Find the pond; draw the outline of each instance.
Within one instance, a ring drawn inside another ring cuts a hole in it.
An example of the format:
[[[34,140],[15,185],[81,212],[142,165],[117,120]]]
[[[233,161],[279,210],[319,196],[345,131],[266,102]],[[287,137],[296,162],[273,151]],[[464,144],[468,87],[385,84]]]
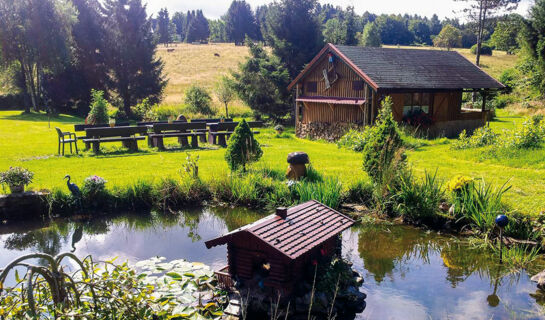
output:
[[[544,297],[538,294],[526,271],[510,272],[499,266],[493,256],[479,249],[470,248],[466,243],[455,238],[410,227],[384,224],[364,224],[345,231],[343,235],[343,253],[366,280],[361,290],[367,294],[367,308],[356,319],[545,319]],[[226,264],[226,246],[206,250],[204,241],[256,220],[264,215],[244,209],[208,208],[173,214],[124,214],[88,219],[81,217],[75,221],[60,220],[45,224],[30,224],[0,226],[0,268],[21,254],[39,251],[53,254],[70,251],[81,257],[91,254],[96,259],[105,260],[116,256],[118,262],[127,260],[134,262],[156,256],[164,256],[167,260],[182,259],[202,262],[217,270]]]

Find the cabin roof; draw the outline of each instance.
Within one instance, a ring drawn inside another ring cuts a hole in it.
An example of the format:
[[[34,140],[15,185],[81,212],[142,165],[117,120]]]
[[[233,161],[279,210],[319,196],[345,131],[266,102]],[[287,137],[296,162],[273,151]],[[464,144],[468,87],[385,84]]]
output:
[[[288,87],[290,89],[310,71],[323,54],[331,52],[343,61],[372,86],[376,90],[385,90],[408,89],[423,90],[427,89],[436,90],[485,89],[500,89],[505,87],[499,82],[457,52],[451,51],[415,49],[375,48],[327,44],[320,52],[294,80]]]
[[[270,215],[253,223],[232,231],[217,238],[204,242],[208,248],[228,243],[235,236],[243,232],[251,234],[290,259],[295,259],[314,248],[353,225],[354,220],[339,212],[315,200],[311,200],[302,204],[289,208],[285,219],[275,214]]]

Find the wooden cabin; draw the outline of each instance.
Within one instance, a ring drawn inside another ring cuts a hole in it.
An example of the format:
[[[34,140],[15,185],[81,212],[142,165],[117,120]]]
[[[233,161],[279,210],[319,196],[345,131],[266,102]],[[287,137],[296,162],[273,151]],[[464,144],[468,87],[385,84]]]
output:
[[[381,101],[386,96],[391,96],[393,101],[393,117],[400,122],[407,122],[424,130],[430,136],[456,136],[464,129],[470,132],[486,123],[487,115],[485,108],[487,94],[492,90],[500,90],[505,86],[455,51],[384,48],[373,48],[327,44],[290,84],[288,90],[295,89],[296,103],[295,109],[296,121],[296,134],[300,137],[321,138],[333,141],[342,136],[348,129],[373,124],[377,116]],[[482,108],[467,110],[462,108],[462,92],[479,92],[483,97]]]
[[[227,244],[227,254],[228,266],[217,272],[219,283],[226,288],[232,287],[235,279],[241,286],[268,288],[280,292],[285,296],[291,293],[297,281],[303,279],[308,273],[309,266],[313,271],[313,263],[327,259],[331,259],[335,253],[340,253],[340,233],[354,224],[354,220],[317,201],[313,200],[290,208],[278,208],[275,213],[253,223],[232,231],[220,237],[205,242],[207,248]]]

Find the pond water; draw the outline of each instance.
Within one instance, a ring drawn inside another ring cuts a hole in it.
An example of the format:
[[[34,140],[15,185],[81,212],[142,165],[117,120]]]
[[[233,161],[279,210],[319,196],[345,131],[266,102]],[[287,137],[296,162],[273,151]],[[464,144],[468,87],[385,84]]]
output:
[[[512,273],[498,266],[494,257],[481,250],[471,248],[455,238],[404,226],[366,224],[354,227],[343,234],[343,254],[354,263],[354,267],[363,275],[365,282],[361,290],[367,294],[367,308],[356,319],[545,319],[544,297],[538,294],[526,271]],[[226,265],[226,246],[206,250],[204,241],[256,220],[264,215],[243,209],[207,208],[202,210],[181,212],[177,215],[152,214],[146,215],[126,214],[74,221],[61,220],[46,224],[0,226],[0,268],[22,254],[39,251],[53,254],[70,251],[81,257],[91,254],[96,259],[105,260],[116,256],[118,262],[127,260],[134,262],[156,256],[165,256],[168,260],[181,259],[203,262],[216,269]]]

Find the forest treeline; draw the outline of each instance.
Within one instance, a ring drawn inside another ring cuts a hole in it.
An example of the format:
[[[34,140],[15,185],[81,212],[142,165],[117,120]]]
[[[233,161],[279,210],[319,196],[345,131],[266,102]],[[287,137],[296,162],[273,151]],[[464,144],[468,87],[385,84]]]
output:
[[[243,0],[234,0],[224,15],[216,20],[207,19],[201,10],[171,13],[165,8],[151,15],[140,0],[0,0],[0,61],[3,73],[11,92],[16,92],[17,103],[27,109],[85,113],[89,110],[92,89],[103,91],[106,97],[119,111],[119,117],[134,117],[133,108],[144,101],[149,104],[160,103],[167,82],[163,62],[155,56],[156,45],[180,41],[191,43],[218,42],[232,42],[250,46],[250,57],[229,76],[229,85],[241,100],[258,114],[278,119],[289,115],[291,94],[286,89],[287,84],[326,43],[369,46],[392,45],[434,45],[442,47],[471,47],[478,43],[481,49],[487,46],[514,53],[522,47],[528,48],[533,74],[542,75],[541,38],[544,33],[540,26],[542,0],[537,0],[529,20],[512,12],[520,0],[458,0],[467,2],[466,22],[448,18],[440,20],[436,14],[430,18],[417,15],[379,15],[367,12],[358,15],[352,7],[343,8],[327,4],[321,4],[316,0],[282,0],[254,8]],[[263,46],[271,47],[271,52],[261,50]],[[479,54],[487,52],[477,49],[477,64]]]

